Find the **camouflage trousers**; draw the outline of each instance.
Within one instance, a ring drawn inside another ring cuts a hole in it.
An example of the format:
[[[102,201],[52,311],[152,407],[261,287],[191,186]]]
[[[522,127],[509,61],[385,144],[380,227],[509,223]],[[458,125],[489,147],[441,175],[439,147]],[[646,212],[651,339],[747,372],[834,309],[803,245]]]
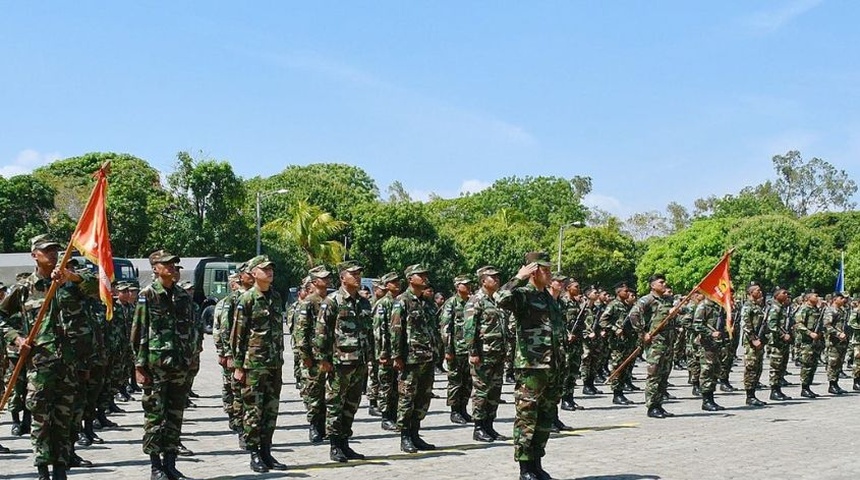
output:
[[[251,369],[246,371],[245,385],[242,390],[242,396],[244,413],[243,424],[243,433],[245,442],[249,451],[256,451],[263,444],[271,439],[276,426],[279,408],[280,395],[282,387],[282,370],[279,366],[274,368],[267,368]]]
[[[856,344],[852,346],[853,352],[853,367],[852,376],[856,379],[860,378],[860,344]]]
[[[745,347],[744,368],[744,390],[755,390],[760,380],[763,369],[764,353],[765,347],[763,344],[759,350],[748,343]]]
[[[648,409],[661,406],[666,392],[668,381],[672,366],[671,359],[671,342],[669,342],[659,336],[655,336],[651,344],[646,348],[645,352],[647,367],[647,376],[645,386],[645,392],[646,406]]]
[[[190,368],[189,368],[186,379],[187,383],[187,389],[190,394],[195,379],[200,369],[200,352],[196,352],[193,356]]]
[[[351,365],[334,365],[326,383],[326,434],[333,439],[346,439],[352,436],[352,427],[355,415],[358,409],[367,375],[367,366],[363,363]]]
[[[367,397],[370,403],[378,405],[379,389],[379,376],[378,371],[379,365],[376,361],[366,363],[365,374],[365,381],[367,385],[366,391]]]
[[[516,411],[513,430],[514,456],[515,461],[527,461],[536,460],[545,456],[545,448],[550,435],[552,424],[557,415],[557,407],[560,397],[560,387],[555,371],[548,369],[517,369],[515,373],[516,383],[514,393],[515,407]]]
[[[291,346],[293,353],[293,373],[295,380],[295,388],[300,390],[303,382],[301,358],[301,354],[295,343],[295,334],[290,335]]]
[[[176,453],[179,442],[185,406],[188,397],[187,384],[187,370],[175,369],[166,370],[150,368],[149,372],[152,382],[149,386],[145,387],[142,402],[144,417],[143,453],[149,454]]]
[[[244,405],[242,391],[244,386],[234,378],[233,378],[231,373],[230,384],[233,401],[232,407],[233,421],[234,426],[240,431],[243,431],[244,411]],[[230,372],[235,371],[232,368]]]
[[[787,371],[787,366],[789,358],[791,344],[779,342],[769,346],[768,351],[770,359],[769,380],[769,386],[772,388],[780,387],[782,379],[784,378]]]
[[[62,360],[56,360],[38,365],[28,364],[27,379],[26,407],[31,411],[32,417],[31,441],[34,453],[34,465],[69,464],[72,447],[71,428],[73,420],[75,396],[78,387],[74,367]]]
[[[302,373],[303,383],[301,391],[301,395],[307,412],[307,420],[310,425],[321,425],[325,421],[326,409],[325,402],[327,374],[320,369],[316,363],[309,367],[302,366]]]
[[[477,366],[469,364],[472,384],[472,399],[473,411],[472,415],[475,420],[491,420],[496,418],[503,383],[504,365],[503,358],[494,359],[483,357],[481,363]]]
[[[16,413],[23,411],[25,407],[25,402],[27,394],[28,384],[28,370],[30,367],[29,362],[23,366],[17,379],[6,408],[9,412]],[[8,385],[10,379],[18,360],[18,357],[8,357],[7,362],[8,367],[4,376],[4,385]]]
[[[231,429],[233,429],[241,426],[241,421],[236,422],[236,416],[234,410],[234,397],[232,385],[234,369],[225,367],[222,367],[222,396],[221,394],[223,409],[228,417],[228,423]]]
[[[847,342],[837,342],[831,342],[827,349],[828,360],[827,367],[827,375],[828,381],[833,382],[838,381],[840,372],[842,371],[843,365],[847,351]]]
[[[679,362],[686,359],[687,345],[686,346],[687,341],[686,328],[684,327],[677,327],[676,330],[675,340],[673,346],[673,358],[674,362]]]
[[[425,417],[430,405],[434,376],[434,366],[433,361],[415,364],[406,364],[400,374],[398,385],[399,395],[397,413],[397,426],[402,431],[407,431],[411,428],[416,427]]]
[[[473,383],[468,359],[468,355],[455,355],[453,359],[447,362],[447,367],[448,371],[447,376],[448,383],[447,390],[447,405],[458,411],[465,408],[467,404],[473,388]]]
[[[584,383],[593,382],[602,367],[601,362],[603,347],[603,343],[599,337],[590,340],[586,340],[582,343],[584,344],[581,367]]]
[[[95,364],[90,367],[88,378],[79,378],[79,385],[75,408],[75,416],[72,430],[74,435],[79,432],[82,420],[90,421],[95,419],[96,415],[96,410],[100,407],[99,402],[103,397],[105,390],[110,391],[109,386],[105,384],[105,371],[107,367],[104,365]]]
[[[583,353],[583,345],[581,339],[573,342],[569,342],[567,346],[562,376],[563,392],[563,396],[573,396],[577,378],[581,376],[581,365]]]
[[[613,339],[610,343],[611,351],[610,362],[611,360],[611,370],[614,372],[636,348],[636,338],[631,336]],[[632,381],[632,373],[635,362],[631,361],[611,382],[611,388],[613,392],[618,392],[623,391],[623,387],[627,382]]]
[[[397,372],[392,366],[379,364],[377,375],[379,384],[379,392],[377,397],[378,407],[385,417],[393,419],[396,414],[398,399],[398,383]]]
[[[688,332],[686,343],[686,354],[688,373],[688,383],[692,385],[698,385],[700,373],[700,353],[701,347],[695,343],[695,333],[694,335],[691,328]]]
[[[800,376],[802,385],[808,386],[812,384],[818,365],[821,348],[818,343],[804,343],[799,346],[798,351],[799,360],[801,365]]]
[[[728,381],[730,376],[733,365],[736,355],[736,348],[732,340],[725,339],[722,344],[719,354],[718,378],[722,381]]]

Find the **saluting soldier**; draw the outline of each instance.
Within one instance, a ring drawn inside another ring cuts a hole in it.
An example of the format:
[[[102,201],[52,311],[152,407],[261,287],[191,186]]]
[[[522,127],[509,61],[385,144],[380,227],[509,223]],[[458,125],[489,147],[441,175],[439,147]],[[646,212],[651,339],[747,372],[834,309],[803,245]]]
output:
[[[448,373],[447,405],[451,408],[450,421],[456,424],[469,424],[472,420],[466,411],[467,405],[472,389],[472,378],[470,373],[467,348],[464,336],[464,316],[466,304],[471,294],[471,279],[467,276],[459,276],[454,279],[455,293],[442,306],[440,316],[440,326]]]
[[[765,311],[763,295],[760,286],[757,282],[751,282],[747,289],[748,300],[743,306],[740,316],[743,322],[743,333],[746,340],[745,351],[744,387],[746,392],[746,405],[760,407],[767,404],[758,399],[755,394],[762,373],[765,348],[768,342],[768,334],[766,318],[769,313]]]

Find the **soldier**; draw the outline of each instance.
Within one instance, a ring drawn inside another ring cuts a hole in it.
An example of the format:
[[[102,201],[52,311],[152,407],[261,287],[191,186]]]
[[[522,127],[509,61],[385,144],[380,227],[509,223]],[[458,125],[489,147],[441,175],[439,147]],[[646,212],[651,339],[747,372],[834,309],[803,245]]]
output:
[[[379,364],[375,350],[376,346],[374,338],[371,313],[371,324],[368,328],[368,333],[370,353],[367,359],[367,379],[365,380],[367,397],[369,402],[368,409],[368,414],[371,416],[381,417],[382,413],[378,406],[380,393],[379,376]],[[369,294],[366,298],[370,302],[371,308],[386,294],[384,286],[380,285],[378,278],[371,281],[372,286],[372,290],[367,290]]]
[[[682,306],[679,315],[679,323],[684,323],[684,330],[687,337],[686,342],[686,351],[688,378],[688,382],[692,387],[691,394],[697,397],[701,395],[701,390],[699,381],[701,360],[701,348],[695,341],[697,333],[693,328],[693,316],[699,303],[703,301],[704,296],[699,292],[695,292],[686,305]]]
[[[375,352],[379,366],[378,374],[379,382],[378,408],[382,414],[381,428],[389,431],[397,429],[396,420],[398,400],[398,376],[391,360],[392,348],[391,340],[390,317],[395,298],[400,294],[400,275],[394,271],[380,277],[380,284],[386,289],[386,294],[373,307],[373,333],[375,345]]]
[[[810,387],[813,381],[815,372],[817,368],[819,356],[824,344],[824,333],[822,315],[819,305],[820,299],[816,291],[810,290],[804,296],[804,303],[794,315],[794,331],[799,345],[798,352],[801,365],[801,397],[813,399],[819,395],[811,391]]]
[[[237,433],[239,446],[242,450],[246,449],[244,434],[244,403],[242,397],[242,391],[243,385],[234,378],[235,367],[234,360],[235,355],[234,346],[231,340],[234,334],[236,311],[239,299],[243,293],[253,287],[254,279],[247,267],[247,261],[238,266],[239,284],[236,290],[226,297],[226,302],[222,307],[219,324],[219,331],[215,341],[217,350],[220,343],[219,363],[229,371],[230,379],[230,389],[233,402],[231,407],[229,423],[232,431]]]
[[[250,467],[254,472],[266,472],[270,470],[287,470],[286,466],[273,458],[271,452],[273,435],[277,419],[281,388],[284,344],[283,339],[283,305],[280,295],[271,288],[274,277],[274,265],[266,255],[258,255],[247,262],[247,269],[255,281],[254,286],[242,294],[237,303],[231,341],[234,357],[234,378],[243,385],[242,393],[244,413],[243,425],[246,448],[251,452]]]
[[[582,334],[584,348],[581,366],[583,378],[583,395],[596,395],[604,393],[595,387],[595,380],[601,368],[600,362],[604,333],[599,324],[599,307],[597,303],[599,296],[599,291],[592,285],[585,292],[585,310],[582,323],[584,327]]]
[[[354,451],[349,444],[349,439],[352,435],[352,424],[361,399],[362,391],[367,375],[367,360],[371,352],[369,336],[371,321],[371,306],[368,300],[358,295],[363,267],[355,261],[345,261],[338,265],[341,286],[338,290],[328,295],[321,305],[317,319],[314,341],[314,351],[322,371],[330,373],[326,387],[326,432],[330,440],[330,457],[333,461],[364,460],[365,456]]]
[[[31,421],[32,417],[29,410],[26,406],[27,378],[27,365],[25,364],[21,370],[8,402],[7,408],[12,417],[11,434],[18,437],[31,433]],[[4,384],[8,385],[12,373],[19,359],[18,349],[15,345],[7,344],[6,348],[7,366],[4,376]],[[16,285],[26,284],[33,272],[21,272],[16,275]],[[31,321],[31,319],[22,311],[24,321]],[[29,330],[29,324],[25,324],[24,331]]]
[[[770,366],[769,383],[771,390],[769,399],[777,401],[792,400],[789,396],[782,393],[782,381],[786,372],[793,331],[791,324],[793,320],[793,314],[790,310],[791,301],[788,291],[778,285],[774,289],[771,302],[766,312],[765,319],[769,333],[769,348]]]
[[[110,381],[111,354],[117,351],[117,347],[106,345],[105,332],[107,325],[105,307],[100,301],[97,291],[92,291],[83,302],[85,313],[83,317],[68,323],[67,334],[78,359],[78,388],[73,415],[73,441],[83,446],[104,442],[92,431],[93,422],[96,416],[97,404],[105,408],[109,406],[114,395],[113,386]],[[82,466],[92,466],[90,462],[81,460]],[[81,430],[82,421],[89,427]],[[114,422],[101,425],[105,428]],[[102,417],[105,410],[100,410]],[[92,439],[87,435],[92,432]],[[73,464],[75,455],[73,451]]]
[[[648,365],[645,391],[647,415],[652,418],[664,418],[674,416],[662,407],[668,381],[668,377],[671,372],[671,325],[656,333],[652,333],[654,329],[672,310],[672,300],[664,296],[667,287],[665,276],[659,272],[649,276],[650,293],[639,299],[631,309],[630,313],[631,323],[635,331],[640,335],[645,348],[646,361]]]
[[[420,423],[426,415],[430,404],[434,377],[434,338],[438,330],[422,295],[428,283],[427,269],[422,264],[414,264],[406,268],[404,274],[409,286],[393,303],[390,319],[391,339],[391,357],[395,369],[400,372],[397,423],[401,433],[401,450],[408,453],[415,453],[419,450],[434,450],[435,446],[424,441],[419,435]]]
[[[750,406],[761,407],[767,404],[756,398],[755,392],[761,376],[763,367],[764,351],[767,344],[768,334],[766,318],[768,314],[764,309],[764,300],[760,285],[756,282],[751,282],[747,288],[748,301],[743,306],[740,317],[743,322],[743,333],[746,339],[744,363],[745,363],[744,376],[744,386],[746,393],[746,404]]]
[[[135,353],[135,370],[138,383],[144,387],[143,408],[145,416],[144,423],[143,451],[151,457],[151,480],[186,478],[175,466],[185,406],[188,396],[187,373],[191,365],[194,348],[193,330],[195,326],[193,316],[193,302],[186,292],[176,284],[176,266],[181,258],[164,250],[157,250],[149,256],[155,278],[149,286],[140,291],[131,334],[132,349]]]
[[[847,350],[848,338],[846,331],[848,313],[845,308],[846,298],[841,292],[836,292],[830,306],[825,309],[823,320],[826,336],[828,360],[827,367],[827,375],[829,383],[828,392],[835,395],[841,395],[849,392],[842,389],[838,384],[839,377]]]
[[[619,282],[615,287],[616,297],[607,306],[603,312],[599,321],[601,328],[610,332],[607,344],[611,351],[612,371],[619,367],[635,348],[637,339],[628,318],[630,307],[626,304],[630,294],[627,282]],[[624,387],[632,375],[632,362],[612,380],[611,385],[613,396],[612,404],[629,405],[634,403],[624,396]]]
[[[186,408],[196,408],[196,404],[190,399],[199,397],[192,389],[194,380],[199,372],[200,366],[200,355],[203,349],[203,342],[206,326],[201,314],[200,307],[197,303],[193,303],[194,317],[193,339],[194,347],[192,363],[187,376],[188,386],[187,387],[189,398],[186,402]],[[194,286],[193,282],[187,280],[179,283],[180,287],[184,289],[189,297],[193,298]],[[191,451],[186,448],[180,442],[179,455],[194,455]]]
[[[853,375],[853,382],[852,391],[860,391],[860,303],[856,302],[852,307],[848,323],[851,333],[850,344],[852,348],[853,354],[852,358],[853,362],[852,377]]]
[[[723,329],[720,324],[721,320],[721,307],[710,299],[706,299],[698,304],[694,313],[692,327],[697,334],[695,341],[700,347],[700,373],[699,380],[701,388],[702,404],[701,409],[707,411],[718,411],[725,409],[714,401],[714,397],[716,382],[719,369],[720,354],[725,342]]]
[[[326,429],[325,424],[326,419],[325,390],[328,373],[321,368],[320,360],[316,358],[313,342],[317,319],[321,310],[321,303],[326,296],[328,287],[331,281],[331,273],[323,265],[312,268],[309,272],[310,284],[309,293],[298,307],[299,312],[294,333],[302,369],[303,387],[301,393],[307,412],[307,419],[309,426],[309,440],[313,445],[323,442]]]
[[[457,424],[464,424],[471,423],[472,419],[465,410],[472,390],[472,381],[469,364],[467,347],[464,335],[464,316],[466,304],[471,294],[471,280],[466,276],[459,276],[454,279],[455,293],[442,305],[440,317],[440,325],[445,357],[447,364],[448,376],[447,404],[450,408],[450,422]]]
[[[565,346],[566,356],[563,371],[563,380],[561,410],[580,410],[584,408],[576,403],[574,399],[574,392],[577,378],[581,372],[581,361],[583,349],[583,341],[584,319],[587,303],[581,293],[579,281],[570,277],[566,283],[566,293],[560,296],[560,304],[565,316],[566,339]]]
[[[26,405],[32,415],[32,428],[31,437],[34,453],[34,463],[38,470],[40,480],[50,478],[49,468],[53,466],[53,479],[66,479],[66,468],[85,464],[74,452],[73,418],[78,380],[79,362],[68,336],[67,327],[79,324],[86,314],[84,304],[88,295],[97,290],[97,279],[88,272],[57,268],[60,244],[46,235],[40,235],[31,239],[31,255],[35,262],[35,271],[13,289],[0,305],[0,328],[8,345],[13,345],[20,355],[28,356]],[[39,329],[31,344],[26,337],[36,318],[52,281],[59,282],[59,287],[47,310]]]
[[[298,321],[300,310],[300,305],[309,293],[310,283],[310,277],[306,277],[302,279],[301,285],[297,289],[297,300],[290,305],[287,310],[288,324],[288,331],[291,338],[291,347],[293,351],[293,371],[295,382],[295,387],[298,391],[302,389],[302,383],[300,354],[296,340],[295,333],[296,329],[295,326]]]
[[[233,369],[228,367],[228,354],[229,346],[225,346],[221,338],[222,327],[227,328],[226,322],[223,321],[226,314],[232,313],[227,310],[231,308],[233,295],[240,287],[240,274],[237,272],[228,276],[228,285],[230,292],[216,303],[213,315],[213,325],[212,334],[219,365],[222,369],[222,401],[223,409],[228,417],[228,425],[231,430],[236,432],[233,411],[233,404],[234,400],[231,382],[233,373]],[[232,354],[229,354],[229,358],[232,358]]]
[[[502,388],[506,342],[506,323],[507,313],[498,307],[494,295],[500,285],[498,270],[492,266],[485,266],[477,270],[476,275],[481,286],[480,290],[470,297],[465,307],[464,330],[464,340],[468,352],[473,388],[472,400],[474,428],[473,439],[477,441],[490,442],[497,440],[505,441],[509,439],[495,431],[493,424],[496,417]]]

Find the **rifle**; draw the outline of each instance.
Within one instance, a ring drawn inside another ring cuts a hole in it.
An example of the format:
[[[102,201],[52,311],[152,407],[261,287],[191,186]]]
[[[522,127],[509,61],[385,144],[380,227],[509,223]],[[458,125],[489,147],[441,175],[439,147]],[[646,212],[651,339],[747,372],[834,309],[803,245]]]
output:
[[[764,336],[766,333],[765,331],[767,327],[767,320],[769,313],[771,309],[771,305],[769,305],[765,311],[759,327],[755,334],[757,339],[763,342]]]
[[[585,302],[578,313],[576,318],[575,319],[573,324],[571,325],[570,332],[576,332],[580,322],[581,322],[583,314],[584,314],[587,308],[587,302]]]
[[[815,323],[812,330],[815,333],[819,335],[817,339],[813,342],[817,343],[823,340],[822,329],[823,331],[823,319],[826,312],[827,306],[821,310]]]

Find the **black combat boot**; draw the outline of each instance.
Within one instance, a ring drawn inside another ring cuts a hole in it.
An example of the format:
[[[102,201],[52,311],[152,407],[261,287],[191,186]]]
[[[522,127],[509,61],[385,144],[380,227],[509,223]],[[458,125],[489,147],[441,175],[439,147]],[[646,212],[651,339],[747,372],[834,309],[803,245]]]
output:
[[[368,413],[370,416],[374,416],[378,417],[382,416],[382,412],[378,409],[378,405],[376,400],[371,400],[368,409]]]
[[[510,440],[510,438],[501,434],[495,430],[494,425],[495,418],[490,418],[485,421],[485,429],[495,440],[500,441],[506,441]]]
[[[725,392],[733,392],[736,390],[731,384],[728,379],[726,379],[719,382],[720,386],[720,391]]]
[[[542,468],[542,461],[541,457],[539,457],[533,461],[534,471],[540,480],[552,480],[551,475]]]
[[[665,414],[664,414],[662,409],[656,406],[649,408],[647,412],[647,416],[651,418],[657,418],[661,419],[665,418]]]
[[[104,440],[99,437],[94,431],[93,426],[93,420],[84,420],[84,427],[83,432],[92,444],[103,444]]]
[[[384,417],[381,423],[381,429],[388,431],[396,431],[398,428],[395,420],[390,416],[386,416],[388,417]]]
[[[104,410],[100,408],[97,409],[96,419],[98,420],[100,427],[95,427],[102,429],[110,428],[114,428],[118,426],[117,424],[107,419],[106,414]]]
[[[93,463],[89,461],[84,459],[75,453],[75,449],[74,442],[72,442],[70,454],[68,467],[72,468],[83,467],[92,467]]]
[[[783,401],[790,400],[793,398],[786,395],[781,391],[781,387],[777,386],[771,388],[771,393],[769,399],[777,401]]]
[[[830,393],[836,395],[842,395],[849,392],[844,390],[838,385],[838,381],[830,381],[829,384],[828,393]]]
[[[12,418],[11,429],[10,433],[14,436],[21,436],[20,430],[21,424],[20,417],[20,413],[17,411],[12,411],[11,414]]]
[[[811,391],[810,386],[811,385],[805,384],[802,387],[801,393],[801,397],[812,399],[814,399],[818,397],[818,395]]]
[[[702,402],[701,409],[705,411],[719,411],[722,407],[716,404],[713,398],[713,392],[704,393],[703,391],[702,396]]]
[[[462,416],[459,410],[456,406],[451,406],[450,421],[455,424],[465,425],[467,422]]]
[[[92,442],[84,432],[83,431],[78,434],[77,442],[76,440],[77,445],[87,447],[92,445]]]
[[[471,423],[473,422],[473,418],[467,413],[465,404],[461,406],[459,411],[461,416],[464,418],[467,423]]]
[[[624,390],[628,392],[639,391],[643,390],[641,388],[633,384],[632,380],[629,380],[625,383]]]
[[[37,470],[39,475],[37,480],[51,480],[50,474],[49,467],[48,465],[41,465],[41,464],[37,466]]]
[[[676,415],[667,411],[661,405],[657,407],[665,418],[670,418],[675,416]]]
[[[613,392],[613,398],[612,403],[618,405],[629,405],[633,403],[633,402],[626,398],[624,394],[623,395],[623,390],[620,389]]]
[[[193,456],[194,452],[189,449],[185,446],[180,441],[176,448],[177,452],[176,450],[177,455],[184,456]]]
[[[761,407],[766,405],[766,403],[758,399],[755,394],[756,389],[746,389],[746,405],[757,407]]]
[[[268,468],[272,470],[287,470],[287,466],[274,459],[271,453],[272,443],[271,436],[262,442],[260,452],[260,456],[263,461]]]
[[[151,475],[150,480],[169,480],[169,479],[163,468],[163,465],[160,456],[157,454],[150,454],[151,468]]]
[[[108,405],[108,409],[110,413],[126,413],[125,410],[121,409],[120,407],[116,405],[114,399],[111,399]]]
[[[854,381],[852,389],[855,391],[860,391],[860,378],[855,378]]]
[[[594,386],[594,381],[593,377],[588,379],[585,379],[583,383],[583,387],[582,391],[583,395],[596,395],[604,393],[600,391]]]
[[[562,422],[557,415],[553,421],[551,430],[555,433],[559,433],[561,431],[571,431],[574,429],[568,426]]]
[[[540,478],[535,471],[534,461],[519,461],[520,471],[519,480],[540,480]]]
[[[415,447],[416,448],[421,451],[426,451],[435,450],[436,446],[432,444],[428,443],[421,438],[419,434],[420,427],[420,423],[414,422],[412,426],[411,433],[412,442]]]
[[[341,448],[343,452],[348,460],[365,460],[366,456],[355,451],[350,447],[348,437],[340,441]]]
[[[485,426],[487,421],[482,419],[483,420],[475,420],[474,425],[473,440],[483,442],[492,442],[496,439],[486,431]]]
[[[572,411],[576,409],[575,408],[572,395],[566,395],[562,397],[562,399],[560,407],[562,410],[568,411]]]
[[[259,449],[252,449],[250,455],[250,467],[252,471],[259,473],[264,473],[270,470],[262,459],[260,455]]]
[[[11,450],[7,447],[6,447],[1,444],[0,445],[0,454],[6,454],[11,453]]]
[[[311,423],[309,427],[309,441],[313,444],[319,444],[323,442],[324,438],[324,433],[323,435],[324,428],[320,428],[320,426],[316,423]]]
[[[177,452],[168,452],[163,454],[163,465],[164,471],[167,475],[170,480],[188,480],[186,476],[176,469]]]
[[[401,445],[400,447],[403,452],[410,453],[416,453],[419,451],[414,444],[411,436],[411,432],[404,430],[401,433]]]
[[[701,390],[699,382],[698,383],[697,381],[692,383],[692,390],[691,392],[693,396],[697,397],[701,396]]]
[[[347,462],[348,458],[342,447],[341,441],[338,438],[332,437],[328,440],[330,440],[330,460],[338,462]]]

